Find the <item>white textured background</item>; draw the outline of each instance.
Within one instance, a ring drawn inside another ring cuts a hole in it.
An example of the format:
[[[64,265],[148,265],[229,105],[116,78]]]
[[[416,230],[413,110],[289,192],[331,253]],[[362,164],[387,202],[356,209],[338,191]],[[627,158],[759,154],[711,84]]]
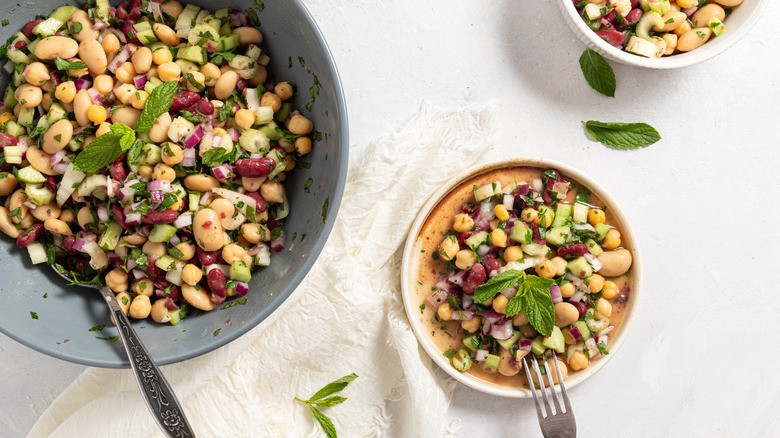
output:
[[[374,137],[393,129],[417,111],[423,98],[440,108],[474,103],[493,104],[499,109],[497,124],[502,145],[484,155],[484,160],[515,155],[545,156],[579,168],[597,180],[621,205],[636,233],[643,262],[642,301],[630,338],[600,373],[570,392],[581,436],[699,436],[703,437],[776,436],[780,427],[780,380],[775,369],[780,360],[777,347],[778,281],[780,230],[775,224],[780,214],[780,36],[774,24],[780,15],[780,3],[772,1],[754,29],[727,52],[705,63],[682,70],[654,71],[614,65],[618,83],[616,99],[601,97],[585,84],[577,61],[584,47],[565,25],[555,1],[422,1],[304,0],[322,30],[337,61],[347,98],[353,154]],[[49,358],[0,335],[0,437],[24,436],[49,403],[84,369],[80,366]],[[449,415],[461,437],[540,436],[531,402],[494,398],[460,386],[455,392]],[[659,130],[664,140],[641,151],[615,151],[586,139],[580,120],[647,122]]]

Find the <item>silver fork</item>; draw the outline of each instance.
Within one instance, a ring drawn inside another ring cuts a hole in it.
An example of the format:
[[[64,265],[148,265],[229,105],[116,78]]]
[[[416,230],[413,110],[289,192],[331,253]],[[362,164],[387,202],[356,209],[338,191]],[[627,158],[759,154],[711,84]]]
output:
[[[548,400],[548,396],[543,377],[536,359],[531,360],[539,384],[544,406],[540,401],[532,379],[527,359],[522,357],[524,368],[534,400],[540,427],[545,438],[576,438],[576,422],[566,391],[557,359],[553,360],[562,396],[564,409],[562,410],[555,387],[552,374],[547,360],[543,361],[544,367],[555,409],[553,411]],[[543,358],[547,359],[545,354]]]
[[[157,365],[148,352],[119,305],[112,290],[107,286],[99,287],[92,285],[82,284],[82,286],[98,289],[109,308],[117,327],[137,382],[147,406],[157,421],[158,425],[169,437],[182,438],[187,438],[195,436],[190,427],[184,412],[173,391]],[[70,282],[74,280],[58,271],[55,266],[54,271]]]

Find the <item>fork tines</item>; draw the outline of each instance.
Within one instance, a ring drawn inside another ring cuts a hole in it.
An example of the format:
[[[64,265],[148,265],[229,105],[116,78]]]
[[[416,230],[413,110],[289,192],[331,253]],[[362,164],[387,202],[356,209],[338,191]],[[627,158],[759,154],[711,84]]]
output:
[[[534,400],[538,419],[544,436],[576,436],[576,425],[564,384],[562,375],[557,360],[553,354],[553,362],[558,379],[560,391],[563,399],[563,409],[559,400],[552,373],[547,360],[543,360],[544,374],[542,372],[536,359],[531,359],[532,367],[539,383],[538,389],[541,393],[543,405],[539,398],[529,366],[527,357],[522,358],[524,368]],[[546,390],[544,376],[547,376],[547,383],[551,393],[549,397]],[[554,411],[550,405],[549,398],[553,399]]]

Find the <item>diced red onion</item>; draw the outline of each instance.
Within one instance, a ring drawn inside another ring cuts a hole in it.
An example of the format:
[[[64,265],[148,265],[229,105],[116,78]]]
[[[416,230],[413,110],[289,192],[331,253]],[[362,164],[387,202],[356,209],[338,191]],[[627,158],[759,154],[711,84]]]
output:
[[[165,307],[169,310],[177,310],[179,307],[173,300],[169,298],[170,299],[166,299],[165,303]]]
[[[593,270],[597,272],[602,268],[602,264],[598,258],[592,254],[591,253],[587,253],[583,255],[593,268]]]
[[[698,6],[693,6],[695,7],[685,8],[681,9],[682,12],[686,14],[688,18],[689,18],[697,12],[698,8]]]
[[[114,198],[119,193],[120,183],[121,182],[108,178],[106,189],[106,193],[110,198]]]
[[[580,278],[570,273],[568,273],[565,278],[571,282],[576,286],[578,287],[584,284],[584,281]]]
[[[179,235],[174,234],[169,240],[168,243],[169,243],[174,246],[179,245],[177,244],[181,243],[181,239],[177,236]]]
[[[136,226],[141,224],[142,220],[142,214],[133,212],[126,215],[125,220],[126,224],[132,226]]]
[[[611,326],[611,325],[606,328],[602,330],[597,333],[597,336],[605,336],[612,332],[614,330],[614,326]]]
[[[603,343],[605,347],[606,347],[609,341],[608,336],[604,335],[600,336],[598,336],[597,340],[597,344],[601,344]]]
[[[515,297],[517,293],[517,289],[514,287],[508,287],[499,292],[509,299],[511,299]]]
[[[255,159],[264,157],[264,154],[260,153],[251,153],[249,158],[251,159]]]
[[[97,207],[97,215],[100,222],[104,223],[108,222],[109,218],[109,216],[108,211],[106,207],[102,205],[101,205]]]
[[[532,346],[532,340],[530,339],[522,339],[519,341],[518,348],[520,350],[525,350],[530,351]]]
[[[62,80],[59,72],[55,71],[51,71],[50,76],[51,80],[54,86],[60,85],[62,82]]]
[[[503,204],[507,211],[512,211],[514,204],[515,197],[511,194],[505,194],[503,198]]]
[[[552,300],[553,303],[559,303],[563,301],[561,293],[559,286],[555,285],[554,285],[550,287],[550,293]]]
[[[570,302],[580,302],[584,296],[586,291],[578,290],[567,300]]]
[[[461,300],[461,304],[464,309],[467,308],[471,307],[473,303],[473,295],[463,294]]]
[[[9,74],[13,73],[14,69],[14,62],[9,60],[9,61],[4,64],[4,70]]]
[[[91,87],[87,89],[87,92],[92,100],[93,104],[102,104],[103,99],[101,95],[97,90],[96,88],[92,87]]]
[[[23,205],[27,207],[32,210],[36,209],[37,207],[37,205],[36,205],[30,201],[26,201],[22,203],[24,204]]]
[[[469,271],[451,271],[447,278],[447,281],[452,284],[459,286],[463,286],[466,277]]]
[[[208,204],[213,196],[213,192],[209,191],[202,195],[200,201],[200,205],[203,206]]]
[[[479,214],[478,219],[481,220],[483,219],[489,221],[495,218],[495,204],[491,202],[481,202],[479,208]]]
[[[150,198],[152,203],[155,204],[160,204],[163,202],[165,195],[163,192],[159,191],[154,191],[150,192]]]
[[[131,50],[129,46],[125,45],[121,51],[116,55],[108,65],[108,70],[115,74],[117,68],[124,63],[129,59],[131,54]],[[118,35],[121,40],[126,43],[127,39],[123,32],[119,31]]]
[[[235,290],[239,295],[244,296],[249,292],[248,284],[244,282],[237,282],[235,288]]]
[[[573,327],[569,329],[569,334],[575,342],[575,343],[580,341],[582,337],[582,335],[579,329],[575,324]]]
[[[489,254],[492,248],[491,246],[485,244],[481,244],[477,249],[477,255],[481,258],[482,258]]]
[[[282,231],[279,237],[271,242],[271,247],[274,251],[278,253],[284,250],[285,248],[285,235],[284,231]]]
[[[147,78],[145,74],[141,74],[143,75],[138,75],[133,78],[133,81],[136,88],[140,89],[145,86],[146,82],[147,82]]]
[[[568,193],[570,185],[570,183],[566,182],[555,182],[552,186],[551,190],[557,193],[558,195],[558,199],[565,199]]]
[[[186,227],[191,225],[193,220],[193,212],[186,212],[179,215],[173,223],[173,226],[179,229]]]
[[[79,237],[79,238],[76,239],[73,245],[73,248],[78,251],[83,251],[83,247],[86,242],[85,240]]]
[[[196,149],[192,148],[183,150],[183,158],[181,163],[182,167],[195,167],[196,163],[197,153]]]
[[[204,135],[203,129],[199,124],[185,139],[184,144],[185,148],[189,149],[195,147],[200,142]]]
[[[468,320],[472,320],[475,316],[474,312],[470,310],[453,310],[451,316],[451,320],[461,321]],[[446,293],[442,291],[438,291],[443,293],[446,300]]]
[[[91,87],[92,85],[92,81],[83,78],[79,78],[74,81],[75,86],[78,92],[79,91],[83,89],[87,89]]]
[[[239,133],[237,129],[234,128],[230,128],[226,130],[227,134],[230,135],[230,136],[234,142],[239,141]]]
[[[508,340],[513,334],[512,323],[510,319],[503,324],[492,324],[490,333],[492,337],[498,340]]]
[[[247,14],[243,11],[235,9],[231,9],[229,12],[229,18],[231,26],[234,27],[249,26],[249,18]]]
[[[29,65],[25,65],[22,71],[22,75],[26,75],[26,73],[27,73],[29,69]]]
[[[214,175],[218,180],[225,181],[232,178],[233,176],[232,170],[230,165],[225,164],[221,164],[223,165],[215,166],[212,170]]]
[[[132,270],[138,266],[138,264],[132,259],[128,258],[126,262],[125,268],[129,271],[130,270]]]
[[[61,162],[64,157],[65,157],[66,153],[65,149],[64,149],[57,152],[51,156],[50,162],[52,166],[53,166]]]
[[[132,273],[135,279],[137,279],[148,278],[148,277],[147,273],[138,269],[134,269],[133,268]]]
[[[57,164],[52,166],[52,170],[56,173],[61,175],[65,173],[67,171],[68,165],[67,163],[59,163]]]
[[[119,189],[118,194],[117,194],[119,199],[123,202],[127,202],[132,201],[135,191],[132,187],[128,187],[126,186]]]
[[[540,178],[536,178],[531,181],[531,186],[534,191],[538,192],[542,190],[543,188],[543,184],[541,179]]]
[[[108,25],[99,18],[95,16],[94,20],[93,29],[99,31],[100,31],[104,30],[108,28]]]
[[[597,348],[595,338],[592,337],[585,341],[585,345],[588,350],[588,355],[591,359],[592,358],[597,356],[601,354]]]
[[[169,193],[172,189],[171,185],[169,181],[161,180],[155,180],[150,182],[149,182],[147,186],[147,190],[151,192],[153,191],[157,191],[165,193]]]
[[[478,362],[484,362],[487,358],[489,351],[484,349],[478,349],[475,354],[475,360]]]
[[[574,224],[573,223],[572,228],[578,230],[588,230],[594,232],[595,232],[595,228],[591,225],[587,223],[583,223],[585,224]]]

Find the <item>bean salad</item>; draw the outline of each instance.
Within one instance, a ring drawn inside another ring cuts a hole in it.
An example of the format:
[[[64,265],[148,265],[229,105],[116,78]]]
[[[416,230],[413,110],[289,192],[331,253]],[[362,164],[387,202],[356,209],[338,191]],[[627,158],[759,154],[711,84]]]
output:
[[[33,264],[50,264],[77,282],[109,286],[123,310],[133,318],[176,324],[193,308],[210,312],[230,297],[247,295],[253,270],[269,266],[272,252],[285,250],[283,224],[290,210],[283,181],[312,148],[313,122],[293,107],[294,85],[271,77],[266,68],[270,59],[262,44],[263,36],[246,12],[228,8],[213,12],[173,0],[160,3],[143,0],[122,1],[115,9],[105,0],[88,0],[81,9],[67,5],[26,24],[0,51],[10,78],[0,109],[0,195],[6,198],[0,209],[0,230],[28,251]]]

